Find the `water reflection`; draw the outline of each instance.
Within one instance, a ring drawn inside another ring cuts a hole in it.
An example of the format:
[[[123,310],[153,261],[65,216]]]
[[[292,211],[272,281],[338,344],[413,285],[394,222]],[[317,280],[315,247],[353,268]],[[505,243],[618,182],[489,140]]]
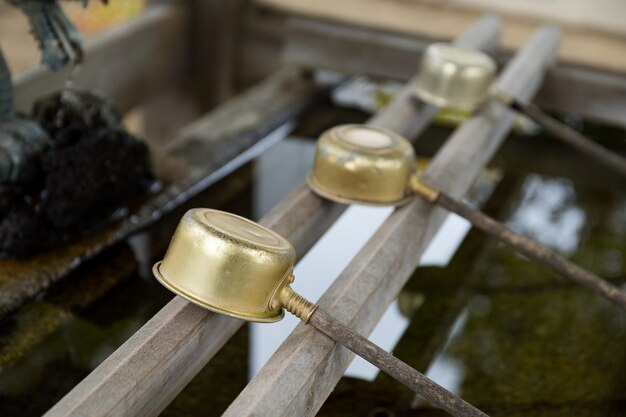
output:
[[[254,162],[254,180],[253,193],[254,215],[255,219],[259,219],[281,200],[285,193],[299,185],[311,169],[315,152],[315,142],[309,139],[291,137],[270,148]]]
[[[456,394],[460,394],[461,385],[463,381],[466,372],[463,363],[450,356],[445,352],[441,352],[435,359],[426,372],[426,376],[437,382],[443,387]],[[445,347],[449,345],[451,340],[459,334],[465,325],[468,317],[468,312],[466,308],[459,316],[456,320],[451,329]],[[415,407],[419,402],[414,404]]]
[[[375,329],[370,339],[497,417],[521,415],[552,416],[614,416],[626,414],[626,315],[586,290],[575,287],[543,267],[469,229],[466,221],[450,215],[419,263],[421,267]],[[74,280],[41,298],[0,324],[0,415],[40,415],[74,386],[172,297],[152,280],[140,280],[137,275],[137,264],[127,257],[119,257],[129,269],[117,274],[96,273],[104,268],[93,263]],[[599,184],[582,186],[566,179],[533,174],[519,178],[506,176],[482,183],[474,190],[475,201],[488,201],[486,211],[521,231],[570,256],[576,262],[618,283],[623,282],[626,254],[626,194]],[[296,322],[292,317],[279,324],[242,329],[162,414],[166,416],[195,415],[220,415],[253,374],[272,353]],[[308,173],[315,143],[293,137],[273,147],[253,165],[243,167],[189,205],[218,207],[252,218],[259,218]],[[392,210],[353,206],[297,266],[295,289],[316,300]],[[358,358],[319,414],[349,416],[392,414],[397,416],[442,415]],[[158,255],[163,251],[182,212],[160,222],[141,243],[148,254]],[[152,263],[147,255],[140,265]],[[119,258],[111,254],[103,260]]]
[[[466,324],[443,351],[441,357],[461,362],[466,370],[458,390],[467,400],[493,410],[493,415],[526,415],[514,410],[514,405],[527,410],[535,406],[565,407],[570,413],[576,411],[576,403],[596,404],[604,411],[612,401],[626,399],[626,338],[624,334],[624,312],[580,287],[559,290],[550,290],[529,294],[510,293],[491,295],[491,311],[485,315],[470,314]],[[589,415],[604,415],[601,410]]]
[[[420,267],[399,296],[406,315],[411,317],[409,326],[394,348],[394,354],[493,416],[620,416],[626,414],[626,313],[593,293],[561,278],[545,267],[520,256],[510,249],[472,230],[446,268]],[[624,192],[600,185],[576,184],[567,179],[531,174],[520,179],[505,177],[485,211],[521,231],[564,253],[577,262],[625,287],[623,259],[626,255],[626,217]],[[379,375],[370,385],[359,383],[361,393],[347,390],[356,383],[348,378],[342,380],[336,390],[342,397],[332,394],[318,416],[367,416],[367,411],[336,413],[343,403],[363,403],[371,410],[383,409],[397,416],[444,415],[385,375]],[[387,393],[387,400],[368,400],[383,392]]]
[[[523,185],[523,198],[511,218],[507,223],[513,230],[521,234],[532,238],[545,246],[552,248],[566,255],[572,254],[579,245],[581,231],[585,222],[585,212],[575,204],[575,191],[571,181],[564,178],[544,178],[538,175],[529,175]]]

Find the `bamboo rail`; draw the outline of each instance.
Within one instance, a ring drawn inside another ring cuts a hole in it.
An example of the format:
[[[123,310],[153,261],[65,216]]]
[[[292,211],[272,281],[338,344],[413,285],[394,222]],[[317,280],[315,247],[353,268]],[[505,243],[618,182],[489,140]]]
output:
[[[193,377],[214,355],[242,324],[242,322],[208,312],[176,297],[59,402],[47,412],[45,416],[148,416],[155,415],[162,411]],[[292,192],[268,213],[260,222],[288,239],[294,246],[299,256],[303,256],[308,250],[341,214],[346,208],[318,198],[303,184]],[[415,104],[411,97],[412,85],[408,84],[394,99],[392,103],[371,120],[372,124],[394,130],[408,137],[414,137],[426,128],[436,110],[430,106]],[[493,16],[487,16],[478,22],[458,38],[457,42],[467,46],[487,50],[495,49],[500,29],[500,20]]]
[[[370,332],[413,271],[419,259],[445,218],[445,212],[422,199],[416,199],[393,213],[319,300],[320,307],[353,330],[365,335]],[[300,324],[225,412],[224,417],[315,415],[340,378],[354,356],[350,352],[314,330]],[[515,116],[497,103],[491,103],[458,128],[436,155],[424,175],[428,182],[458,198],[466,193],[479,173],[497,150],[511,128]],[[537,92],[546,68],[554,62],[559,40],[559,31],[552,27],[543,27],[517,54],[496,81],[496,86],[517,99],[527,100]]]

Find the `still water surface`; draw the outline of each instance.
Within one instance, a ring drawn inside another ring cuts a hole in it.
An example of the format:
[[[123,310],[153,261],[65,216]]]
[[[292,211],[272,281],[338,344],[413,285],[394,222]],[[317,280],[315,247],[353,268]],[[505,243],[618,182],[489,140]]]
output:
[[[372,335],[374,341],[493,416],[626,416],[626,314],[588,291],[575,286],[468,227],[463,220],[451,217],[413,276]],[[0,415],[5,416],[34,416],[42,414],[138,329],[172,297],[148,274],[151,259],[159,257],[182,211],[176,213],[143,236],[133,239],[148,251],[139,258],[149,260],[140,263],[129,246],[118,246],[0,324]],[[585,267],[624,286],[626,241],[626,189],[599,171],[584,172],[584,160],[569,156],[560,160],[561,147],[541,147],[543,154],[533,153],[533,146],[545,137],[522,138],[502,149],[498,172],[481,181],[470,199],[511,227],[564,254]],[[162,414],[166,416],[219,416],[297,322],[290,318],[280,324],[245,326]],[[315,142],[292,136],[194,199],[191,205],[215,207],[258,219],[307,175]],[[361,360],[356,360],[318,415],[325,416],[437,416],[443,414]],[[295,288],[312,299],[317,299],[392,210],[352,207],[298,266]],[[435,127],[427,132],[425,141],[436,143],[450,131]],[[522,140],[529,140],[529,152],[515,151]],[[312,137],[316,135],[303,128],[296,135]],[[610,131],[624,142],[625,132]]]

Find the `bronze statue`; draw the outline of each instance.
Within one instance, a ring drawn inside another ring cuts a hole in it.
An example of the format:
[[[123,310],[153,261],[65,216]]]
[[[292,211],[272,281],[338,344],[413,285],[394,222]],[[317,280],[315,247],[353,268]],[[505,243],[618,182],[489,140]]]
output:
[[[42,52],[42,63],[55,71],[69,63],[78,63],[82,61],[83,56],[81,35],[70,20],[69,20],[56,0],[7,0],[10,4],[21,9],[28,19],[31,27],[31,32],[35,38]],[[86,8],[89,0],[66,0],[70,1],[81,1]],[[108,0],[100,0],[106,4]]]

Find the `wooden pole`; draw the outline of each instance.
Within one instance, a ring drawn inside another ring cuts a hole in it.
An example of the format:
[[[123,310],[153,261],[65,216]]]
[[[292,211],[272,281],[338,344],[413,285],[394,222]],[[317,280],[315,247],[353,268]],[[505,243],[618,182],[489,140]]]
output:
[[[443,192],[436,192],[429,195],[421,190],[417,191],[428,200],[449,210],[470,221],[475,227],[509,245],[524,255],[546,265],[556,272],[573,281],[595,292],[626,310],[626,293],[603,279],[568,260],[556,253],[538,244],[530,239],[520,235],[483,213],[457,200]]]
[[[439,385],[388,352],[382,349],[356,332],[346,327],[324,311],[317,309],[311,317],[309,323],[318,330],[366,360],[429,401],[454,416],[461,417],[488,417],[486,414]]]
[[[519,100],[511,99],[496,92],[493,96],[499,101],[514,110],[528,117],[552,135],[557,139],[587,155],[625,177],[626,177],[626,158],[605,148],[566,125],[553,118],[535,106],[523,103]]]

